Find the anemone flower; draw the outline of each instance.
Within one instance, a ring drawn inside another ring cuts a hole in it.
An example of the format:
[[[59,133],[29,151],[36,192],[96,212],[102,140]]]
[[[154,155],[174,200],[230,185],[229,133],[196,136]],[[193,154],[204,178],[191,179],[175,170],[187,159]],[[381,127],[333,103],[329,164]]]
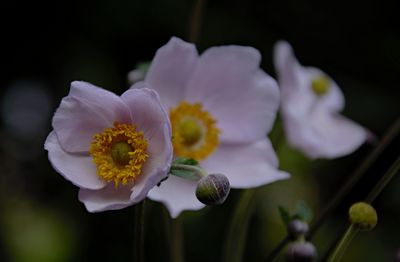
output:
[[[137,84],[138,89],[131,89],[119,96],[88,83],[75,81],[71,83],[71,88],[68,96],[64,97],[53,118],[52,125],[54,130],[48,135],[45,144],[50,162],[56,171],[79,188],[79,200],[85,204],[87,211],[92,212],[120,209],[139,202],[145,198],[149,190],[162,180],[166,178],[169,170],[172,159],[171,131],[168,116],[161,105],[157,93],[147,88],[145,83]]]
[[[367,135],[367,131],[361,126],[339,114],[344,108],[344,97],[338,85],[326,74],[317,68],[301,66],[294,56],[291,46],[286,42],[278,42],[275,47],[274,52],[275,67],[278,75],[278,79],[282,90],[281,96],[282,98],[281,109],[284,127],[289,144],[311,158],[334,158],[346,155],[352,153],[366,141]]]
[[[173,37],[167,44],[159,49],[150,65],[145,81],[160,94],[161,103],[169,112],[172,130],[172,142],[175,156],[196,159],[208,173],[221,173],[227,176],[232,188],[248,188],[260,186],[282,179],[288,178],[288,174],[277,169],[278,161],[270,142],[265,135],[272,129],[279,103],[279,92],[276,82],[258,67],[261,57],[258,51],[251,47],[233,46],[214,47],[206,50],[200,57],[194,45]],[[197,200],[195,192],[197,182],[174,176],[170,176],[165,182],[149,191],[149,198],[165,203],[172,217],[176,217],[184,210],[200,210],[204,205]]]

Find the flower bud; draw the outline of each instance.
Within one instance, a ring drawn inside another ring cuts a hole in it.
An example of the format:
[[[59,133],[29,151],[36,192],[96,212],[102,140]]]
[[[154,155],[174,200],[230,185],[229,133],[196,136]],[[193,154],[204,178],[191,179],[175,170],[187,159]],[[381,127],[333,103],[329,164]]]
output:
[[[299,219],[292,219],[287,225],[287,229],[288,233],[292,239],[296,239],[301,236],[304,235],[308,232],[309,228],[308,224],[305,222]]]
[[[230,191],[230,185],[229,181],[225,175],[219,174],[211,174],[201,178],[197,185],[196,192],[196,196],[200,202],[206,205],[211,205],[222,204],[226,199]]]
[[[377,219],[377,214],[375,210],[370,204],[364,202],[360,202],[352,205],[349,210],[349,216],[350,222],[357,226],[360,230],[370,230],[374,228],[377,223],[378,217]]]
[[[317,253],[315,248],[313,244],[309,242],[296,242],[292,244],[291,244],[288,249],[286,253],[286,261],[291,262],[310,262],[315,261]]]

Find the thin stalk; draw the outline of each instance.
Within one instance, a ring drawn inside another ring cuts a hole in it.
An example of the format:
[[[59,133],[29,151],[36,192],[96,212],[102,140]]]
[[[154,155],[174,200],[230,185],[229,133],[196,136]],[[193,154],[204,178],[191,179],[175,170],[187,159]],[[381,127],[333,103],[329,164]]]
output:
[[[351,224],[348,228],[338,244],[335,249],[333,253],[330,257],[328,261],[329,262],[333,262],[340,261],[344,253],[351,241],[359,231],[359,229],[353,224]]]
[[[202,20],[203,15],[206,4],[206,0],[195,0],[192,13],[190,20],[189,27],[188,38],[189,42],[195,43],[197,42],[199,38]]]
[[[376,160],[382,152],[392,140],[396,137],[400,130],[400,119],[397,119],[395,122],[386,133],[380,142],[371,152],[365,159],[361,164],[349,178],[344,185],[339,190],[335,195],[332,201],[326,204],[324,209],[311,225],[309,235],[308,233],[308,238],[311,239],[322,224],[325,220],[325,219],[338,205],[364,174],[371,166]]]
[[[179,217],[175,219],[170,219],[170,229],[171,227],[170,243],[171,261],[178,262],[182,262],[184,261],[184,257],[183,250],[184,250],[183,243],[183,234],[182,219],[183,218]]]
[[[374,201],[376,197],[377,197],[390,181],[398,172],[400,168],[400,157],[397,158],[397,159],[392,165],[389,169],[378,182],[376,185],[369,194],[366,199],[365,202],[370,203]]]
[[[248,229],[248,225],[255,203],[254,199],[256,195],[256,189],[248,189],[243,192],[232,217],[228,230],[225,241],[224,252],[224,261],[229,262],[238,262],[242,261],[243,254],[246,242],[246,238]]]
[[[145,210],[144,206],[145,204],[145,200],[143,200],[143,201],[135,205],[134,222],[134,262],[144,262],[144,220]]]

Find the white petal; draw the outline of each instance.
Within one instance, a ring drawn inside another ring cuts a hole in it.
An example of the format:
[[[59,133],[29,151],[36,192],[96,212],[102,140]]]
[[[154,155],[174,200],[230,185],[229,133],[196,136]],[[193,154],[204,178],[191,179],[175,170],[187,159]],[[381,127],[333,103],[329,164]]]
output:
[[[176,106],[183,98],[186,86],[194,71],[198,58],[198,54],[194,45],[183,41],[179,38],[173,37],[167,44],[158,50],[151,64],[146,76],[145,81],[151,85],[160,95],[163,104],[167,110]]]
[[[112,93],[103,89],[94,86],[88,83],[75,81],[71,85],[71,89],[69,95],[62,99],[61,103],[54,116],[52,124],[61,145],[64,150],[68,152],[88,152],[94,134],[102,132],[105,128],[112,127],[115,121],[122,123],[129,123],[130,119],[129,112],[119,97]]]
[[[201,166],[209,173],[221,173],[228,177],[232,188],[248,188],[260,186],[280,180],[288,178],[290,175],[277,169],[278,165],[278,161],[271,144],[267,139],[264,139],[250,144],[221,144],[214,154],[201,163]]]
[[[90,212],[100,212],[108,210],[115,210],[124,208],[133,204],[130,199],[131,189],[129,186],[120,186],[116,188],[114,183],[109,183],[105,188],[98,190],[79,189],[79,200],[85,205],[86,209]]]
[[[82,188],[94,189],[98,189],[103,188],[106,184],[106,182],[98,177],[96,173],[96,167],[93,163],[92,157],[86,154],[78,154],[68,153],[63,150],[60,145],[55,132],[53,130],[47,138],[45,142],[45,148],[48,152],[48,156],[53,168],[65,178],[70,181],[75,185]]]
[[[173,155],[171,137],[171,129],[168,115],[160,104],[159,98],[156,92],[147,88],[148,85],[144,83],[137,83],[133,88],[125,92],[121,97],[124,102],[129,108],[131,112],[133,124],[138,128],[138,131],[143,131],[148,141],[148,145],[147,152],[149,157],[143,167],[142,173],[142,177],[134,186],[131,198],[135,203],[145,198],[149,190],[155,186],[159,182],[167,176],[172,160]]]
[[[149,192],[148,197],[153,200],[161,202],[167,207],[172,218],[178,217],[181,212],[185,210],[199,210],[205,206],[196,198],[195,193],[197,183],[196,181],[192,181],[171,175],[168,179],[161,184],[160,187],[155,187]]]
[[[314,158],[319,157],[330,158],[334,158],[350,154],[360,147],[367,139],[367,132],[364,128],[352,121],[340,115],[325,113],[321,111],[315,111],[311,120],[311,125],[314,130],[316,135],[315,138],[319,144],[318,150],[309,152],[310,156]]]
[[[272,126],[274,121],[279,102],[279,91],[276,82],[268,75],[259,69],[259,65],[261,57],[259,52],[255,49],[250,47],[234,46],[224,46],[220,47],[214,47],[206,50],[200,59],[194,75],[191,80],[186,95],[186,100],[193,102],[200,102],[204,107],[208,111],[216,118],[218,127],[221,129],[221,141],[249,142],[264,138]]]

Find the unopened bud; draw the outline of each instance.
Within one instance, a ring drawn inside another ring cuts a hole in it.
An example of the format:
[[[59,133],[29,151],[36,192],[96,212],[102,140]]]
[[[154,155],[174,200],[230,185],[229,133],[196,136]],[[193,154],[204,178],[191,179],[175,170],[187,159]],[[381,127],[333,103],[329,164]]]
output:
[[[292,239],[296,239],[301,236],[304,235],[308,232],[309,228],[308,224],[305,222],[299,219],[292,219],[287,225],[287,229],[288,233]]]
[[[370,204],[364,202],[361,202],[354,204],[350,207],[349,212],[349,216],[350,222],[357,226],[360,230],[364,230],[364,231],[373,229],[377,223],[378,217],[377,219],[377,214],[375,210]]]
[[[286,261],[291,262],[310,262],[315,261],[317,254],[316,250],[313,244],[309,242],[296,242],[292,244],[291,244],[288,249],[286,253]]]
[[[201,178],[197,185],[196,192],[196,196],[200,202],[206,205],[211,205],[222,204],[226,199],[230,191],[230,185],[229,181],[225,175],[219,174],[211,174]]]

